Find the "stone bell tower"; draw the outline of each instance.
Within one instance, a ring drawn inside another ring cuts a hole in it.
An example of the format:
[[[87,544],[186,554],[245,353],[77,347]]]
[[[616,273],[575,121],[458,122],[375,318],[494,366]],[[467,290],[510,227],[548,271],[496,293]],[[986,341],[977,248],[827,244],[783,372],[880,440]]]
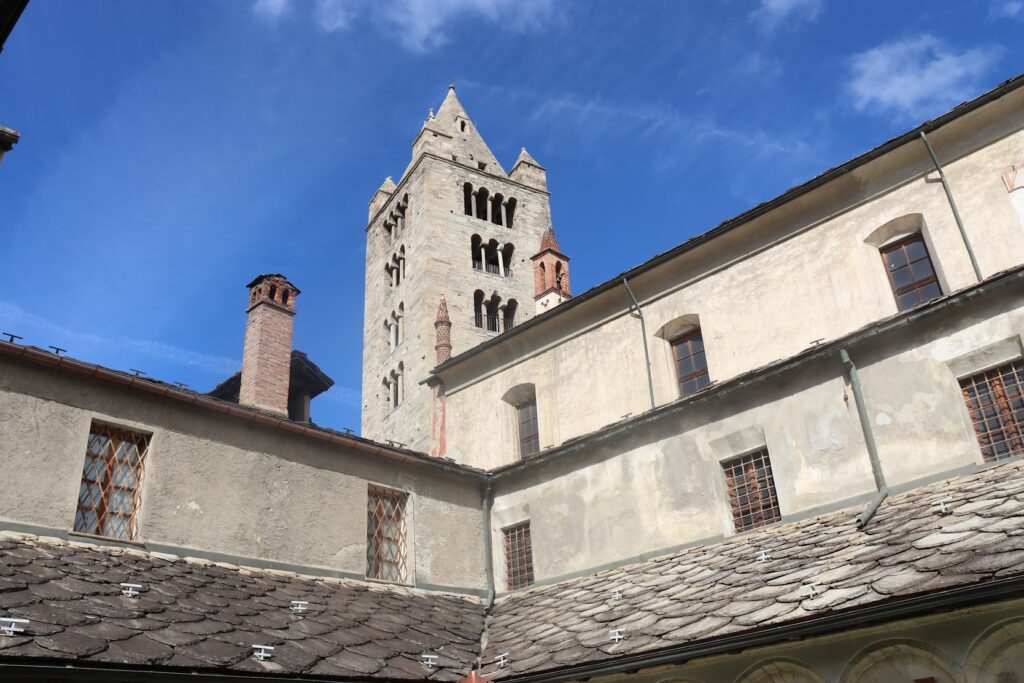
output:
[[[541,250],[542,237],[551,225],[545,169],[523,148],[511,170],[506,172],[484,140],[451,87],[439,109],[429,113],[412,144],[412,160],[396,182],[389,176],[371,197],[366,232],[366,254],[362,396],[362,435],[377,440],[390,440],[422,452],[429,449],[432,391],[421,383],[445,353],[439,355],[436,324],[439,300],[444,299],[448,316],[445,327],[453,357],[514,327],[535,314],[535,287],[532,257]]]

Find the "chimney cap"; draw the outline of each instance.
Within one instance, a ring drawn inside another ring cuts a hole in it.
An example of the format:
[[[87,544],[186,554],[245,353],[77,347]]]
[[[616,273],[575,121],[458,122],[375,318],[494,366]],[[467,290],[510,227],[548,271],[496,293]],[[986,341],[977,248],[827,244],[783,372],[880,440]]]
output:
[[[266,274],[262,274],[254,278],[254,279],[245,286],[250,289],[266,280],[272,280],[286,285],[295,291],[296,294],[300,294],[301,290],[287,279],[284,275],[277,273],[268,273]]]

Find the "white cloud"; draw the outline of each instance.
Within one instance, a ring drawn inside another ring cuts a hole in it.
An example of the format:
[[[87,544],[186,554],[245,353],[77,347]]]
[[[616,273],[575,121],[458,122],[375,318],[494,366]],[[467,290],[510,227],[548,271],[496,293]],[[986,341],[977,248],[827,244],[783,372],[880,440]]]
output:
[[[252,8],[254,13],[262,19],[269,21],[275,21],[281,17],[291,9],[291,0],[255,0]]]
[[[846,90],[857,110],[894,114],[908,118],[921,118],[933,115],[970,97],[978,89],[978,82],[999,57],[999,48],[981,47],[957,51],[932,35],[923,34],[885,43],[853,56],[851,60],[851,74]]]
[[[989,9],[989,20],[1010,19],[1020,19],[1024,20],[1024,0],[992,0]]]
[[[27,312],[12,303],[0,301],[0,321],[10,329],[25,337],[24,341],[19,342],[44,347],[51,343],[68,346],[70,355],[82,358],[81,349],[105,350],[119,349],[178,365],[194,367],[218,373],[229,374],[238,370],[241,364],[238,360],[180,348],[157,341],[137,339],[121,336],[108,337],[94,334],[72,331],[41,317]],[[42,335],[47,335],[42,341],[37,338]]]
[[[823,0],[761,0],[759,7],[750,16],[751,20],[759,25],[763,30],[772,31],[787,23],[794,24],[804,22],[812,22],[817,19],[823,7]]]
[[[554,0],[397,0],[381,8],[385,19],[399,29],[397,35],[406,47],[417,52],[424,52],[444,44],[448,39],[445,28],[460,20],[482,20],[492,24],[498,24],[512,32],[522,32],[541,27],[554,13]]]
[[[353,3],[349,0],[317,0],[316,6],[314,10],[314,17],[319,26],[328,33],[348,28],[356,14],[356,10]]]

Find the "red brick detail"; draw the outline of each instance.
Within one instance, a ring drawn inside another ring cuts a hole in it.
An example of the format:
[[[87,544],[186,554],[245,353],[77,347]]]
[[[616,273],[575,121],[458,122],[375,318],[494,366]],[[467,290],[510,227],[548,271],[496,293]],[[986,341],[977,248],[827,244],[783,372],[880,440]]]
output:
[[[436,353],[436,364],[439,365],[451,358],[451,324],[445,299],[442,294],[440,301],[437,316],[435,321],[436,339],[435,349]]]
[[[571,298],[571,293],[569,275],[568,257],[556,251],[546,250],[532,257],[534,265],[535,298],[539,298],[551,291],[558,291],[564,298]]]
[[[239,398],[238,402],[287,416],[295,300],[300,291],[280,275],[267,275],[256,278],[250,285],[250,293]]]

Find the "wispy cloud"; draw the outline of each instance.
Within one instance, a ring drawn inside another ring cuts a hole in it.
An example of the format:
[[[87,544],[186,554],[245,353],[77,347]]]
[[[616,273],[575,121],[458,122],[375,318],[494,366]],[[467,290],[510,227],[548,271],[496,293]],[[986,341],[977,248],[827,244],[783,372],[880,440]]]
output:
[[[16,331],[26,338],[24,342],[42,346],[51,341],[68,346],[73,356],[77,349],[85,348],[124,351],[178,365],[193,367],[223,374],[233,373],[239,369],[241,363],[236,359],[212,355],[173,346],[162,342],[121,336],[106,336],[89,333],[73,331],[46,319],[28,312],[11,303],[0,301],[0,322],[5,330]],[[44,336],[46,341],[35,341]]]
[[[396,0],[386,3],[372,3],[367,0],[317,0],[313,5],[297,3],[292,0],[255,0],[251,8],[256,16],[271,23],[279,21],[294,9],[312,6],[312,17],[322,30],[332,32],[353,28],[360,16],[374,18],[390,28],[396,29],[395,33],[404,47],[414,52],[424,53],[448,43],[450,28],[459,22],[470,21],[482,21],[491,24],[499,24],[510,31],[520,33],[536,29],[545,25],[555,12],[555,0]]]
[[[320,28],[329,33],[349,28],[357,14],[357,8],[351,0],[317,0],[314,12],[314,17]]]
[[[1011,19],[1024,20],[1024,0],[992,0],[989,9],[988,17],[990,20]]]
[[[404,45],[413,51],[424,52],[442,45],[448,41],[447,28],[459,21],[481,20],[494,24],[498,23],[514,32],[525,32],[542,26],[554,13],[554,0],[398,0],[381,7],[385,18],[401,30],[400,35]]]
[[[750,14],[750,19],[764,31],[771,32],[786,25],[793,25],[812,22],[817,19],[823,8],[823,0],[761,0],[760,5]]]
[[[266,21],[276,21],[288,12],[291,8],[291,0],[255,0],[252,7],[254,15]]]
[[[896,115],[908,118],[922,118],[932,115],[967,98],[976,91],[980,80],[999,58],[1000,48],[985,46],[957,51],[929,33],[910,37],[885,43],[853,56],[850,63],[850,78],[846,87],[847,92],[857,110]]]

